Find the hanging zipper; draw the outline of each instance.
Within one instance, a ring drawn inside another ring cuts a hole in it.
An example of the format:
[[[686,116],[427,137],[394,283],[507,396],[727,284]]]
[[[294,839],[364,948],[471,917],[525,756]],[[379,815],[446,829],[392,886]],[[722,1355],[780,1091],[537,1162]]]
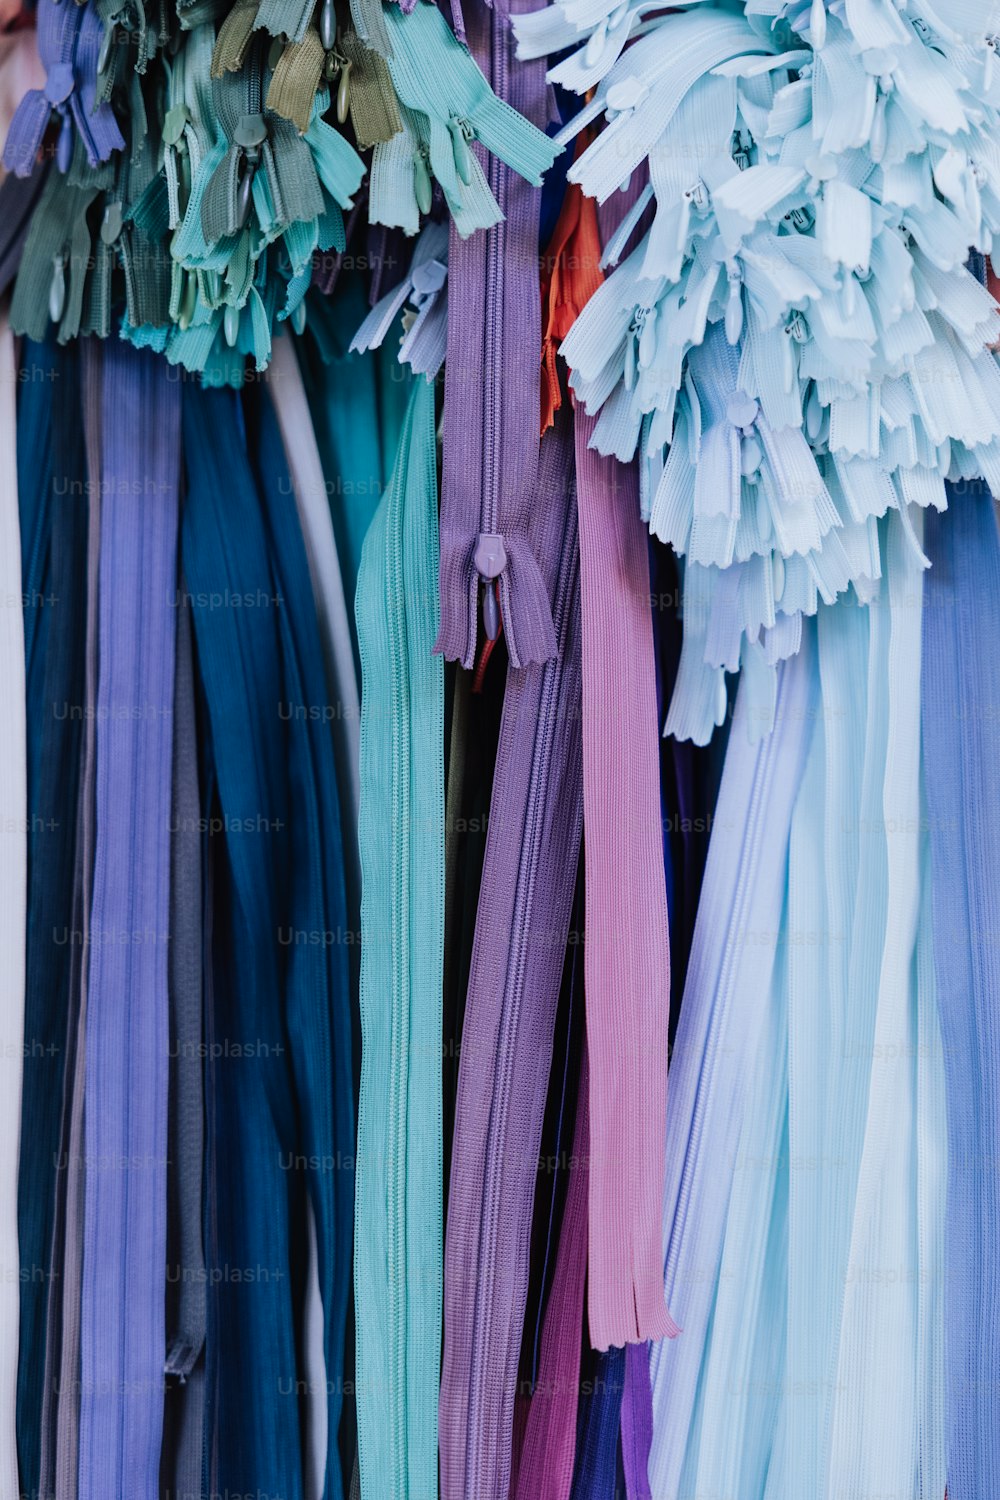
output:
[[[660,812],[659,745],[647,542],[639,508],[637,474],[589,447],[595,420],[576,410],[576,468],[580,519],[583,634],[584,786],[587,917],[585,980],[590,1082],[591,1146],[588,1299],[591,1344],[596,1350],[675,1335],[678,1331],[665,1306],[662,1270],[662,1224],[665,1163],[670,976],[668,920]]]
[[[666,1298],[684,1336],[654,1345],[651,1360],[654,1424],[649,1473],[653,1494],[677,1494],[695,1399],[722,1241],[741,1102],[746,1082],[745,1059],[768,988],[774,957],[773,945],[746,942],[746,934],[778,931],[784,898],[788,830],[814,713],[811,660],[806,650],[779,668],[776,731],[751,744],[747,724],[757,711],[747,678],[740,683],[671,1066],[667,1137],[684,1143],[682,1151],[668,1152],[664,1221]],[[738,997],[753,997],[754,1006],[738,1004]]]
[[[359,1467],[364,1493],[389,1496],[434,1493],[437,1481],[437,1406],[442,1294],[442,1080],[440,1052],[444,925],[444,664],[430,652],[436,627],[437,491],[433,385],[418,380],[410,399],[392,480],[365,540],[357,598],[362,675],[362,796],[359,833],[363,872],[361,1005],[363,1040],[359,1117],[355,1265]]]
[[[511,664],[517,667],[548,660],[556,651],[551,605],[527,531],[534,506],[538,456],[540,313],[538,286],[538,195],[518,181],[509,150],[506,160],[493,154],[487,167],[488,185],[504,217],[485,235],[463,243],[457,232],[451,244],[449,343],[446,365],[445,478],[442,503],[441,630],[436,648],[469,669],[474,663],[480,617],[488,640],[497,638],[501,616]],[[512,68],[511,41],[504,18],[491,14],[471,33],[498,99],[531,116],[542,118],[545,93],[540,63]],[[460,121],[468,118],[472,103],[459,104],[456,90],[454,106],[466,112],[452,119],[452,141],[465,140]]]
[[[573,899],[582,823],[578,558],[574,495],[566,490],[569,461],[567,422],[563,416],[543,446],[536,496],[541,498],[531,539],[554,587],[554,618],[561,654],[526,670],[509,670],[490,812],[489,830],[464,1024],[447,1226],[445,1335],[440,1417],[441,1481],[443,1500],[507,1500],[515,1390],[528,1288],[528,1239],[558,997]]]

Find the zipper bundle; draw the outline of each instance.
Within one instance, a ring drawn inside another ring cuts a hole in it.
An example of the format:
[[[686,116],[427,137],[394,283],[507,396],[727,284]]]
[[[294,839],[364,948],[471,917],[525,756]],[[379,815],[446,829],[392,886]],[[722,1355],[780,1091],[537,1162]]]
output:
[[[650,182],[606,253],[619,262],[647,204],[656,207],[652,226],[587,305],[563,345],[576,395],[599,418],[592,441],[599,453],[642,458],[650,528],[689,560],[684,582],[706,627],[688,636],[667,727],[704,744],[724,713],[724,674],[743,666],[770,676],[798,646],[804,619],[852,587],[863,602],[871,597],[882,568],[875,522],[890,508],[908,522],[909,504],[945,508],[945,481],[985,475],[998,485],[1000,382],[991,345],[1000,329],[996,305],[964,267],[970,243],[989,253],[1000,219],[1000,183],[990,142],[999,126],[991,68],[993,45],[973,16],[906,15],[882,6],[832,7],[765,0],[676,8],[650,21],[642,2],[577,10],[560,0],[547,10],[515,19],[522,57],[577,47],[548,74],[553,81],[592,97],[558,137],[566,142],[604,114],[609,125],[572,165],[569,177],[602,203],[647,162]]]
[[[741,682],[718,803],[716,827],[726,836],[712,839],[674,1050],[666,1136],[679,1144],[668,1156],[664,1215],[666,1298],[683,1336],[654,1345],[651,1360],[654,1425],[649,1471],[653,1494],[677,1494],[697,1395],[702,1355],[723,1248],[726,1216],[736,1162],[734,1149],[747,1080],[745,1061],[752,1037],[759,1031],[773,972],[775,948],[765,937],[778,931],[784,902],[788,828],[805,758],[814,694],[807,651],[785,663],[779,675],[774,734],[751,743],[747,722],[761,711],[747,679]]]
[[[62,122],[54,166],[30,228],[13,318],[15,328],[41,338],[50,319],[66,339],[88,330],[107,338],[114,330],[215,383],[241,384],[248,357],[260,371],[269,363],[274,334],[285,321],[303,331],[316,256],[347,249],[343,211],[352,208],[367,166],[341,128],[349,122],[359,149],[374,149],[370,218],[414,232],[431,206],[436,178],[463,233],[496,221],[500,213],[469,143],[476,138],[536,184],[559,148],[493,94],[476,64],[430,2],[407,8],[356,5],[350,27],[339,30],[334,0],[323,0],[310,23],[310,7],[240,1],[222,16],[216,6],[161,9],[158,26],[122,24],[125,14],[45,0],[39,10],[39,43],[48,83],[25,95],[7,139],[5,162],[23,177],[31,173],[53,109]]]

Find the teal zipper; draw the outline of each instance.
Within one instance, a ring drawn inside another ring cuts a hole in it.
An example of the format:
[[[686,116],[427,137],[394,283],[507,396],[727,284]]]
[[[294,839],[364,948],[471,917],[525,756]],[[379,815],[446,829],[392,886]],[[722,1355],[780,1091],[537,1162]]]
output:
[[[357,1166],[355,1272],[359,1464],[364,1494],[395,1499],[434,1495],[437,1483],[437,1416],[442,1307],[442,1093],[441,1054],[444,906],[444,661],[432,652],[438,626],[437,485],[433,385],[418,380],[411,395],[392,479],[365,540],[358,583],[357,616],[362,675],[360,850],[362,870],[362,955],[360,996],[363,1043]]]

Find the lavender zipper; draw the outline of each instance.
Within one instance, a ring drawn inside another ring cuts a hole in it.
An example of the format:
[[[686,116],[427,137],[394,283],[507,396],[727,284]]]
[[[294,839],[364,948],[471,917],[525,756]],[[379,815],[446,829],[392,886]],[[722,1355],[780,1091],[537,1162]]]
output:
[[[486,635],[495,639],[502,619],[510,661],[515,668],[550,659],[557,651],[551,606],[529,530],[538,475],[541,324],[538,265],[539,191],[497,158],[482,156],[489,184],[506,219],[491,230],[463,241],[452,225],[449,253],[450,308],[445,393],[445,449],[441,523],[441,626],[436,648],[469,669],[475,656],[480,596]],[[469,19],[469,46],[497,95],[541,128],[547,115],[544,63],[514,63],[512,34],[504,16],[478,8]],[[522,3],[512,9],[535,9]]]
[[[557,1003],[575,886],[582,828],[581,680],[577,527],[567,420],[562,419],[543,447],[532,539],[553,589],[555,625],[561,650],[557,659],[508,676],[462,1043],[445,1256],[445,1334],[440,1410],[442,1500],[508,1500],[513,1409],[527,1290],[531,1221]]]

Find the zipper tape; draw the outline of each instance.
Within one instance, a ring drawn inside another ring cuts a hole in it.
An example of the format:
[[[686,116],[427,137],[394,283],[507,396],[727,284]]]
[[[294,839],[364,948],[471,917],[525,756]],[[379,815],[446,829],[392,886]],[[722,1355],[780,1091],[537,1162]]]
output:
[[[324,475],[297,354],[290,336],[275,340],[272,355],[273,378],[267,381],[282,436],[304,542],[322,641],[329,700],[334,709],[333,745],[341,800],[341,825],[351,830],[358,825],[360,708],[348,609]],[[357,851],[352,837],[345,842],[344,855],[354,910],[357,906],[360,881]]]
[[[627,1500],[651,1500],[648,1473],[648,1463],[653,1429],[652,1396],[649,1365],[649,1349],[641,1344],[629,1344],[626,1348],[625,1382],[622,1401],[621,1426],[621,1439]]]
[[[18,1237],[21,1267],[37,1268],[20,1282],[17,1424],[20,1479],[26,1491],[36,1490],[39,1481],[46,1325],[60,1137],[58,1101],[62,1093],[68,1006],[79,946],[73,942],[77,797],[82,732],[78,707],[83,684],[86,603],[80,558],[86,551],[87,506],[80,501],[86,489],[79,415],[78,351],[27,343],[23,347],[18,403],[18,498],[21,528],[28,741],[28,897],[26,943],[25,1035],[19,1152]]]
[[[346,943],[325,940],[300,967],[292,963],[286,1005],[296,1103],[307,1166],[307,1237],[316,1239],[308,1258],[306,1338],[312,1349],[310,1368],[315,1374],[311,1397],[327,1407],[310,1439],[320,1490],[331,1500],[339,1500],[343,1485],[338,1440],[344,1390],[343,1368],[353,1239],[355,1115],[352,1064],[351,987]],[[292,484],[275,403],[263,398],[250,406],[247,416],[279,592],[287,703],[319,703],[327,684],[328,653],[322,611],[310,606],[310,564],[317,550],[312,518],[303,525],[298,508],[290,511],[286,500]],[[303,725],[296,716],[290,738],[293,769],[289,784],[293,862],[311,872],[306,888],[296,895],[296,930],[347,932],[349,924],[341,794],[326,725],[312,717]],[[314,485],[309,491],[327,530],[329,568],[343,608],[343,595],[325,498]],[[354,681],[349,635],[343,618],[336,634],[341,668]],[[283,401],[297,393],[305,430],[311,435],[300,378],[282,388]],[[329,610],[329,581],[324,588],[324,603]]]
[[[943,1140],[921,1140],[918,1085],[917,930],[921,899],[920,831],[921,827],[920,751],[921,643],[912,618],[922,612],[922,574],[898,512],[890,514],[884,524],[887,580],[883,600],[869,612],[888,615],[887,626],[872,632],[884,637],[882,660],[870,669],[888,709],[879,797],[884,832],[875,855],[883,869],[884,936],[870,1028],[870,1062],[862,1106],[863,1136],[839,1293],[838,1357],[832,1387],[827,1484],[830,1494],[870,1485],[876,1492],[911,1486],[918,1472],[920,1496],[938,1495],[948,1477],[941,1468],[924,1473],[919,1462],[935,1450],[943,1457],[943,1390],[938,1391],[939,1434],[923,1432],[917,1420],[925,1408],[923,1394],[939,1372],[921,1361],[920,1298],[888,1295],[875,1270],[915,1265],[922,1227],[929,1230],[935,1218],[943,1231],[944,1201],[934,1204],[931,1224],[920,1226],[919,1197],[941,1173]],[[942,1267],[921,1266],[917,1258],[918,1287],[939,1284]],[[928,1060],[940,1068],[939,1049]]]
[[[998,987],[995,940],[1000,816],[990,771],[1000,741],[993,664],[985,646],[999,625],[1000,546],[992,500],[985,486],[972,486],[953,496],[953,515],[927,517],[926,546],[933,565],[927,579],[923,631],[922,731],[933,878],[934,958],[945,1068],[948,1138],[948,1225],[945,1270],[948,1303],[945,1342],[948,1492],[951,1500],[971,1500],[1000,1485],[1000,1427],[996,1422],[998,1291],[995,1272],[993,1228],[1000,1220],[996,1163],[1000,1154]]]
[[[302,1174],[281,1167],[294,1161],[296,1147],[288,1063],[289,1041],[277,934],[288,915],[278,904],[278,890],[289,891],[288,804],[282,769],[288,758],[277,710],[284,699],[276,614],[283,593],[274,579],[258,494],[251,475],[237,400],[232,393],[184,386],[183,423],[186,489],[182,521],[182,572],[191,597],[198,670],[199,704],[211,732],[202,741],[203,818],[222,820],[223,834],[205,833],[205,1039],[215,1059],[205,1071],[207,1167],[205,1255],[209,1275],[206,1350],[208,1491],[275,1484],[292,1500],[303,1500],[298,1403],[279,1393],[296,1389],[295,1324],[288,1280],[290,1217],[304,1218]],[[226,1266],[263,1268],[260,1281],[245,1284],[225,1275]],[[247,1036],[256,1043],[249,1057],[231,1056],[228,1042]],[[211,607],[213,602],[253,600],[252,609]],[[240,1346],[222,1329],[240,1329],[250,1344]],[[256,1359],[243,1358],[243,1346],[259,1351]]]
[[[344,938],[347,925],[338,799],[327,724],[307,708],[324,702],[327,690],[306,556],[276,419],[264,393],[258,393],[246,423],[233,392],[184,388],[187,489],[183,528],[183,569],[192,600],[201,692],[211,730],[202,782],[223,832],[207,840],[210,884],[207,1028],[218,1054],[207,1074],[209,1140],[232,1144],[210,1169],[207,1230],[209,1292],[206,1378],[210,1411],[209,1485],[213,1491],[259,1489],[304,1500],[303,1459],[313,1464],[324,1447],[326,1496],[338,1500],[343,1488],[337,1442],[343,1389],[343,1359],[350,1267],[354,1147],[349,987]],[[319,1372],[309,1338],[317,1333],[308,1304],[310,1208],[314,1219],[322,1330]],[[299,1404],[316,1416],[312,1390],[301,1404],[298,1379],[314,1382],[318,1372],[326,1402],[325,1439],[310,1425],[303,1450]],[[245,1264],[260,1269],[249,1281],[225,1271]],[[231,1045],[249,1035],[256,1043],[251,1057]],[[219,599],[251,601],[251,608],[215,607]],[[231,1339],[232,1328],[241,1328],[248,1343]]]
[[[168,1068],[167,938],[175,615],[170,603],[176,582],[181,393],[155,355],[112,342],[104,349],[102,463],[103,489],[99,621],[100,649],[96,778],[97,813],[86,1041],[86,1154],[93,1165],[86,1178],[81,1338],[80,1495],[154,1492],[158,1484],[162,1429]],[[148,435],[141,449],[132,439],[140,430]]]
[[[42,1437],[39,1458],[39,1492],[62,1499],[75,1496],[79,1469],[79,1329],[82,1259],[84,1248],[84,1040],[87,1021],[87,964],[77,963],[70,973],[59,1158],[63,1166],[55,1193],[51,1269],[45,1336],[45,1382],[42,1393]],[[84,724],[76,817],[76,877],[73,892],[73,931],[81,934],[81,952],[87,953],[90,936],[90,902],[93,889],[94,805],[94,764],[96,760],[97,646],[97,601],[100,564],[100,427],[102,423],[102,345],[90,339],[81,347],[81,383],[88,485],[84,649]]]
[[[601,1500],[620,1492],[618,1463],[621,1415],[625,1378],[625,1349],[613,1348],[601,1354],[590,1353],[585,1365],[584,1392],[581,1399],[578,1423],[576,1456],[571,1500]]]
[[[808,648],[778,668],[778,692],[774,733],[753,744],[748,723],[758,711],[748,680],[741,681],[732,724],[672,1062],[666,1136],[679,1146],[667,1154],[664,1232],[666,1246],[665,1281],[667,1300],[684,1336],[654,1344],[651,1356],[654,1426],[649,1472],[653,1495],[678,1494],[720,1257],[746,1087],[746,1061],[768,993],[775,951],[771,943],[747,943],[747,933],[777,933],[784,901],[790,819],[803,766],[814,697]]]
[[[85,1165],[84,1165],[84,1084],[88,965],[78,965],[78,1005],[76,1014],[71,1003],[67,1026],[67,1071],[64,1085],[63,1144],[65,1150],[65,1184],[62,1195],[63,1226],[57,1216],[53,1231],[53,1299],[50,1301],[53,1328],[47,1342],[46,1397],[54,1408],[54,1448],[49,1452],[50,1428],[43,1421],[40,1490],[58,1500],[76,1500],[79,1476],[80,1369],[82,1262],[83,1262]],[[85,953],[89,945],[95,827],[102,428],[103,415],[102,343],[90,339],[82,346],[83,419],[89,488],[84,696],[88,713],[83,731],[78,840],[81,844],[80,929]],[[62,1301],[58,1314],[51,1301]]]
[[[9,605],[22,596],[21,547],[16,457],[17,413],[17,365],[7,309],[0,313],[0,429],[3,433],[0,487],[0,594],[9,604],[0,617],[0,681],[6,708],[0,733],[0,763],[3,767],[0,843],[4,888],[0,925],[0,943],[6,956],[0,996],[0,1057],[3,1063],[0,1185],[0,1262],[5,1271],[0,1301],[0,1495],[14,1497],[20,1493],[16,1441],[16,1399],[20,1271],[17,1230],[18,1160],[25,1008],[25,935],[27,896],[27,770],[24,629],[22,610]]]
[[[560,656],[526,671],[509,669],[489,818],[489,828],[463,1028],[447,1219],[444,1342],[440,1410],[441,1484],[443,1500],[507,1496],[515,1393],[527,1294],[530,1231],[556,1012],[574,893],[582,824],[582,779],[577,526],[569,434],[562,416],[543,444],[530,539],[552,586]]]
[[[476,651],[480,592],[497,588],[510,662],[517,668],[547,661],[557,651],[551,605],[536,551],[529,540],[529,525],[536,502],[541,331],[538,265],[540,193],[496,156],[487,163],[488,182],[504,216],[502,223],[464,240],[453,226],[449,251],[448,347],[445,367],[444,472],[441,514],[441,626],[436,649],[471,669]],[[539,127],[545,123],[546,97],[542,64],[514,65],[512,39],[505,19],[484,8],[468,18],[469,43],[499,98]]]
[[[585,1286],[587,1270],[587,1235],[589,1151],[588,1071],[585,1046],[581,1060],[569,1176],[552,1284],[545,1312],[537,1382],[529,1404],[523,1448],[517,1477],[516,1500],[569,1500],[575,1455]]]
[[[207,1319],[205,1260],[203,1243],[204,1137],[202,930],[204,912],[201,817],[191,610],[180,578],[182,601],[177,614],[171,825],[170,946],[168,965],[171,1067],[168,1131],[171,1148],[167,1179],[167,1265],[188,1268],[185,1277],[168,1280],[166,1302],[166,1377],[161,1484],[178,1494],[198,1493],[204,1465],[205,1364],[203,1359]]]
[[[677,1334],[664,1304],[662,1254],[670,978],[668,924],[660,807],[659,748],[647,541],[639,513],[637,473],[597,454],[589,447],[594,421],[576,411],[576,461],[580,523],[583,650],[583,741],[586,904],[585,994],[591,1077],[590,1227],[588,1301],[591,1342],[596,1349]]]
[[[427,1497],[436,1493],[443,1258],[443,1167],[441,1046],[444,912],[444,669],[431,650],[437,627],[437,491],[434,387],[423,380],[414,384],[391,482],[367,533],[359,576],[357,615],[362,665],[362,800],[359,836],[363,866],[361,1008],[363,1039],[356,1208],[355,1273],[359,1463],[362,1496]]]

